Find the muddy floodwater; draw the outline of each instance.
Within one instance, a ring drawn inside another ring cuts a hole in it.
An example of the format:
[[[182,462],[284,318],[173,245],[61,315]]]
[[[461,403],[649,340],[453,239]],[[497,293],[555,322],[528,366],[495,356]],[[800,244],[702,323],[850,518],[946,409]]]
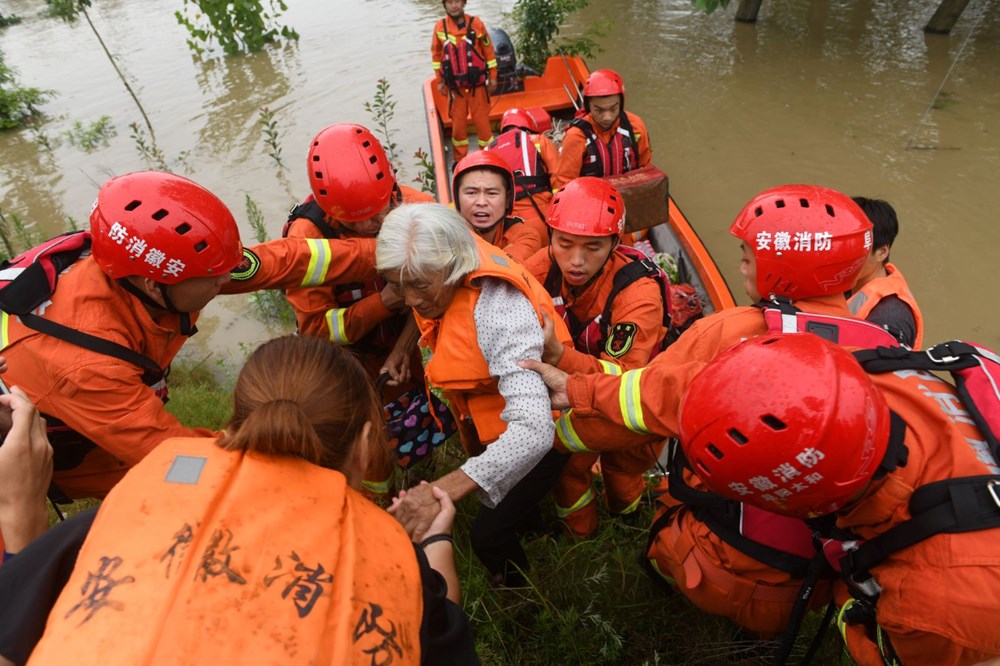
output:
[[[1000,348],[1000,309],[995,306],[1000,245],[1000,2],[972,0],[951,35],[925,35],[922,30],[937,0],[765,0],[756,25],[734,23],[734,6],[708,17],[695,12],[688,0],[591,0],[591,6],[575,19],[570,34],[604,15],[615,23],[601,53],[587,64],[619,70],[626,82],[626,106],[646,119],[657,165],[670,173],[671,191],[720,264],[739,302],[746,302],[737,273],[739,248],[726,229],[743,204],[763,188],[790,182],[816,183],[891,202],[898,211],[902,229],[891,256],[904,272],[924,312],[927,343],[960,336]],[[438,0],[295,0],[280,21],[297,29],[302,39],[245,57],[192,56],[172,12],[180,2],[97,0],[90,14],[145,107],[170,168],[203,183],[230,205],[250,241],[245,201],[249,195],[265,214],[271,237],[278,236],[288,208],[308,193],[304,162],[309,139],[327,124],[339,121],[372,122],[364,104],[373,96],[378,78],[386,78],[397,104],[393,124],[403,183],[416,176],[412,153],[428,146],[419,85],[430,72],[429,46],[433,22],[444,13]],[[53,148],[44,150],[31,130],[0,132],[0,207],[52,234],[64,230],[68,217],[84,225],[99,184],[110,176],[149,167],[137,151],[128,125],[143,121],[85,22],[73,26],[39,15],[36,0],[8,0],[0,4],[0,13],[23,16],[24,22],[0,31],[0,47],[23,84],[55,91],[40,126]],[[220,297],[208,307],[184,356],[227,363],[241,359],[246,349],[282,330],[259,323],[246,297]],[[109,115],[117,133],[106,146],[86,154],[62,135],[77,122],[90,123]],[[505,15],[514,3],[469,0],[468,11],[492,26],[511,27]],[[284,167],[275,166],[262,137],[258,109],[273,110]]]

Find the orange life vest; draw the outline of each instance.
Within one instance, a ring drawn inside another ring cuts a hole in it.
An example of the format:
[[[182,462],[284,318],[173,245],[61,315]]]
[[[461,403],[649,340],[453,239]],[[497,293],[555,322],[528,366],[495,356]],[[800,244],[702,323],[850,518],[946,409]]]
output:
[[[90,663],[97,664],[212,663],[420,664],[419,632],[423,611],[419,565],[405,531],[387,514],[347,486],[344,475],[299,459],[226,451],[207,438],[178,438],[165,441],[126,475],[105,500],[29,663]]]
[[[849,298],[848,307],[855,316],[865,320],[877,304],[884,298],[888,296],[895,296],[901,299],[912,311],[915,322],[916,330],[914,344],[914,349],[920,349],[922,345],[923,329],[923,317],[914,297],[904,277],[893,264],[887,263],[885,267],[888,273],[886,277],[871,280]]]
[[[485,277],[499,278],[513,285],[529,299],[542,326],[542,312],[546,313],[553,322],[557,336],[563,344],[571,345],[570,336],[544,288],[519,264],[498,248],[473,235],[479,247],[479,267],[466,276],[443,317],[433,320],[427,319],[414,312],[422,337],[434,354],[426,366],[425,375],[428,383],[445,391],[458,419],[472,418],[481,443],[486,444],[496,440],[506,429],[507,425],[500,417],[506,403],[498,391],[498,381],[491,374],[487,362],[479,348],[474,320],[474,311],[480,290],[476,283],[477,279]]]

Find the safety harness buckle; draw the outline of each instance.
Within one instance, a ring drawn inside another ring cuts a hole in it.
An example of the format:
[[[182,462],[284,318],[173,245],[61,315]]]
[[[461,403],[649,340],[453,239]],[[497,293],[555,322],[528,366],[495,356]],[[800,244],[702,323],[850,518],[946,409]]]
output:
[[[925,351],[926,356],[935,364],[948,364],[960,360],[960,357],[952,354],[949,345],[945,343],[930,348]],[[937,350],[941,350],[941,355],[936,357],[934,354]]]
[[[987,482],[986,487],[991,497],[999,509],[1000,507],[1000,493],[998,493],[998,488],[1000,488],[1000,480],[992,479]]]

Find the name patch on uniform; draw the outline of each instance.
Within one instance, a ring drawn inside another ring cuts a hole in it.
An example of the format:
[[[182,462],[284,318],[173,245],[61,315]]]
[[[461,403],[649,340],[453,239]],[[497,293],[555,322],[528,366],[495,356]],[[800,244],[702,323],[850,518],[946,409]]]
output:
[[[627,323],[616,323],[611,330],[605,348],[606,353],[613,357],[617,358],[628,352],[631,347],[638,329],[637,324],[625,322]]]
[[[259,258],[254,252],[247,248],[243,248],[243,254],[240,262],[231,272],[231,279],[237,281],[243,281],[251,279],[259,270],[261,263]]]
[[[208,459],[204,457],[177,455],[173,462],[164,480],[169,483],[192,484],[196,484]]]

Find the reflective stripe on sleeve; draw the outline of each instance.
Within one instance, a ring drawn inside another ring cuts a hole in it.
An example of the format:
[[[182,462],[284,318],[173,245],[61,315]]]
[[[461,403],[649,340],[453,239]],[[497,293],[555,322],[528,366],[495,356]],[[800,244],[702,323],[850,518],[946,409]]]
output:
[[[487,62],[486,64],[488,69],[493,69],[497,68],[497,60],[493,59],[488,61]]]
[[[346,308],[334,308],[326,311],[326,319],[330,336],[330,340],[336,344],[343,345],[351,344],[346,333],[345,322],[345,318]]]
[[[376,494],[385,494],[389,492],[391,486],[392,476],[384,481],[380,482],[367,481],[367,480],[362,481],[362,485],[367,489]]]
[[[556,421],[556,429],[557,435],[565,448],[572,453],[578,453],[591,452],[576,433],[571,421],[572,410],[569,410]]]
[[[9,336],[9,330],[10,316],[7,312],[2,312],[2,318],[0,318],[0,350],[5,349],[8,345],[10,341]]]
[[[616,364],[602,359],[598,359],[601,367],[601,372],[604,374],[618,376],[622,375],[622,368]]]
[[[437,61],[433,61],[435,62],[432,62],[432,69],[435,70],[439,70],[441,67],[441,63]]]
[[[310,261],[301,285],[302,287],[319,285],[324,282],[331,263],[331,248],[328,240],[322,239],[306,239],[310,250]]]
[[[625,372],[622,376],[619,391],[619,402],[624,425],[634,432],[647,435],[651,432],[645,427],[641,404],[640,383],[640,377],[645,367]]]

